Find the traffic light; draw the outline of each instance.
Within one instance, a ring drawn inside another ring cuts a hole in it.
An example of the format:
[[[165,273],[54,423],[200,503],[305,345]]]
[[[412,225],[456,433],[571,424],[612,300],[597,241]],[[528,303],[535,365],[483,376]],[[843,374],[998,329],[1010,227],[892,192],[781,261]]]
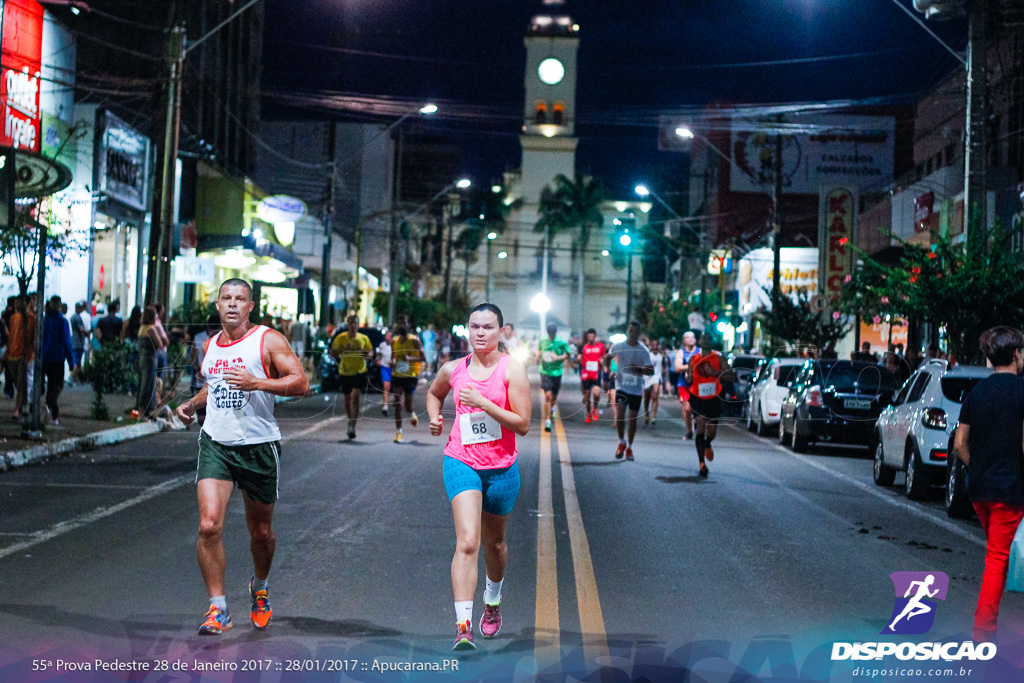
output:
[[[718,313],[715,311],[710,311],[708,314],[708,319],[712,322],[717,322],[717,321],[719,317]]]
[[[361,311],[362,294],[362,290],[357,289],[354,294],[352,300],[352,309],[355,311]]]
[[[636,218],[614,218],[613,223],[614,230],[612,238],[611,252],[613,256],[613,264],[617,269],[627,266],[627,254],[633,253],[639,245],[637,239],[639,234],[636,229]]]

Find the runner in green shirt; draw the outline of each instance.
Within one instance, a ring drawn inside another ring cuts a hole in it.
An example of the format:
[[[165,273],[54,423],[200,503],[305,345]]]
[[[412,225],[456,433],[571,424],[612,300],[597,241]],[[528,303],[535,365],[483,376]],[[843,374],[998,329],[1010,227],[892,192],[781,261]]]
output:
[[[547,326],[548,337],[539,341],[537,357],[540,363],[541,386],[544,393],[544,409],[542,414],[546,416],[545,431],[550,432],[558,395],[560,391],[564,361],[569,358],[570,351],[567,343],[563,340],[556,338],[557,326],[552,323]]]

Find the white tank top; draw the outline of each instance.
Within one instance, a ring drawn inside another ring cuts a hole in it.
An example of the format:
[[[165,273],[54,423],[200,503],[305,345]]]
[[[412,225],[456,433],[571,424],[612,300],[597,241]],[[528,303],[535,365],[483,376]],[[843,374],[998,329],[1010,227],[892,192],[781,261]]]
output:
[[[219,332],[210,339],[202,364],[202,374],[208,386],[207,414],[203,429],[214,441],[227,445],[252,445],[280,440],[280,432],[274,417],[274,396],[268,392],[232,390],[223,379],[224,371],[232,367],[242,367],[258,379],[268,378],[267,369],[264,365],[262,352],[265,335],[271,330],[261,325],[254,328],[243,338],[234,342],[227,342],[223,332]]]

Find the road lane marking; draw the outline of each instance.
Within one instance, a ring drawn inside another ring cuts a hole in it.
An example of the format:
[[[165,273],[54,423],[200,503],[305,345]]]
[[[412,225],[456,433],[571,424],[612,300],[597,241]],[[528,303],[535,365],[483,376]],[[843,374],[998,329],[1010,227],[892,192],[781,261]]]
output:
[[[537,538],[535,629],[534,655],[541,669],[560,658],[560,629],[555,524],[553,508],[551,452],[550,433],[542,431],[540,451]]]
[[[584,526],[574,479],[569,448],[560,415],[554,422],[561,465],[562,486],[565,502],[567,523],[572,554],[585,660],[588,666],[596,662],[600,658],[606,658],[609,654],[605,627],[587,535]]]
[[[195,473],[189,473],[157,484],[142,491],[139,495],[107,508],[99,508],[69,520],[59,522],[46,529],[31,533],[27,539],[13,545],[0,549],[0,559],[20,552],[42,543],[64,535],[139,504],[145,502],[195,481]],[[303,437],[332,423],[342,421],[342,416],[325,420],[307,429],[282,437],[281,442]]]
[[[41,482],[37,483],[27,482],[8,482],[0,481],[0,486],[29,487],[50,488],[48,487],[69,488],[108,489],[117,490],[143,490],[147,487],[136,485],[91,484],[71,483],[61,483]]]
[[[934,514],[914,503],[898,499],[878,489],[877,485],[867,484],[845,474],[838,472],[812,460],[806,456],[795,453],[778,444],[774,444],[774,448],[812,467],[829,474],[878,498],[898,508],[936,525],[982,548],[987,548],[987,540],[978,537],[957,524],[946,519],[941,519]]]
[[[190,473],[160,483],[145,490],[137,496],[107,508],[100,508],[67,521],[59,522],[47,529],[35,532],[26,540],[0,550],[0,559],[14,554],[79,529],[83,527],[166,493],[194,480],[194,476]]]

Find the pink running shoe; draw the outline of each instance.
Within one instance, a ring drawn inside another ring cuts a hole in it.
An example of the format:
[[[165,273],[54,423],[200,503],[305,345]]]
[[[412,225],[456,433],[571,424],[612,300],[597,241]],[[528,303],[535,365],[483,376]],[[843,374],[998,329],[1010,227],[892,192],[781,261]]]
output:
[[[473,641],[473,635],[471,621],[467,620],[456,624],[457,632],[453,647],[453,651],[466,650],[475,650],[476,646]]]
[[[488,638],[492,638],[496,636],[500,630],[502,621],[500,611],[500,603],[495,605],[485,604],[484,611],[479,623],[479,629],[483,637]]]

